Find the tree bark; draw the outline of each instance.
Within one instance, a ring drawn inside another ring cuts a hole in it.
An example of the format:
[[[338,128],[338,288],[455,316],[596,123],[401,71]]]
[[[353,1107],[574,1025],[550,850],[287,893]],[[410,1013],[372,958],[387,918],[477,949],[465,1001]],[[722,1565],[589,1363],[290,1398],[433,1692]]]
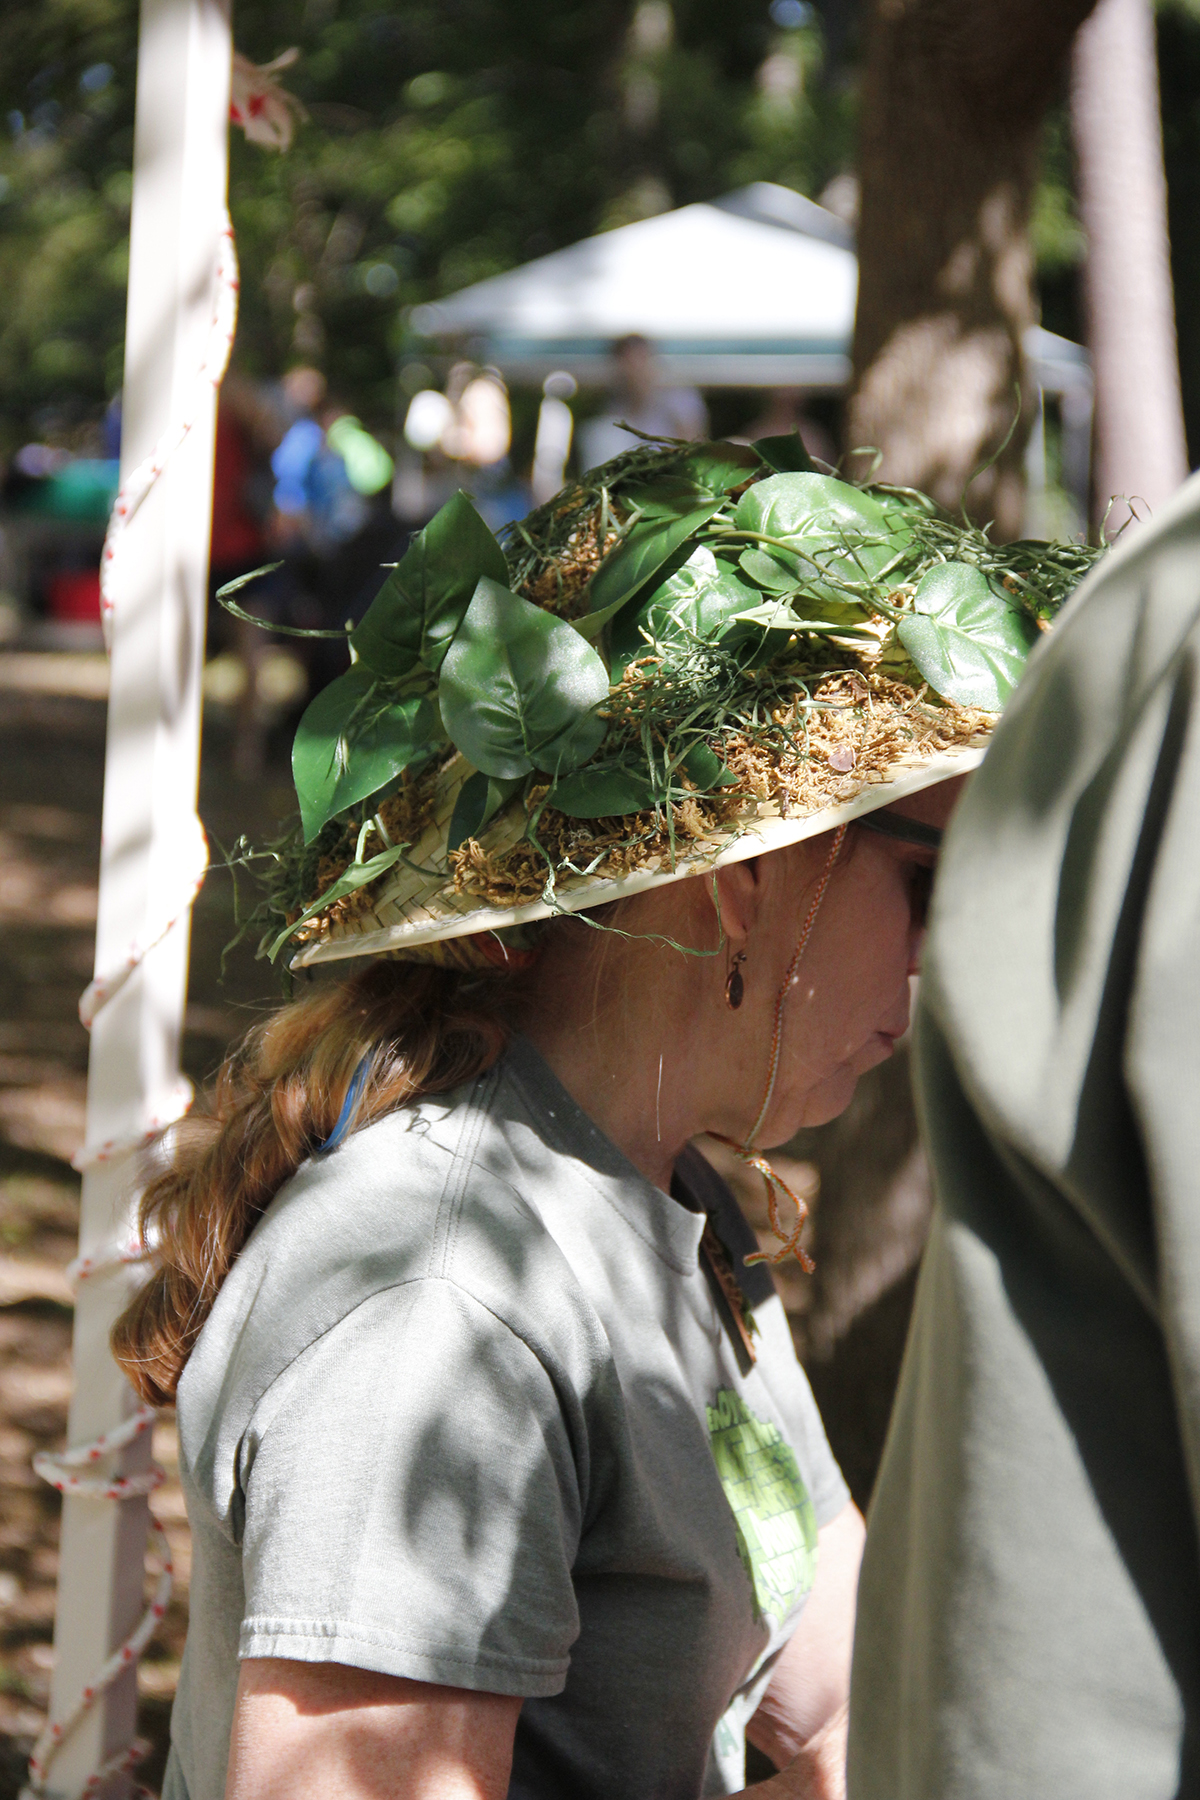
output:
[[[1041,122],[1065,68],[1073,35],[1095,0],[875,0],[868,30],[859,159],[862,194],[859,245],[860,278],[848,447],[870,444],[882,453],[877,479],[922,487],[952,509],[965,497],[971,515],[994,522],[1001,539],[1019,534],[1023,502],[1022,455],[1033,411],[1021,335],[1036,319],[1028,220],[1036,174]],[[970,480],[1002,442],[1014,418],[1019,391],[1022,415],[1011,440],[990,469]]]
[[[1089,242],[1084,284],[1096,393],[1094,504],[1097,518],[1111,536],[1130,516],[1126,497],[1141,499],[1152,509],[1163,503],[1185,478],[1188,468],[1177,352],[1167,224],[1154,17],[1151,0],[1101,0],[1076,40],[1072,66],[1072,119],[1079,166],[1080,209]]]

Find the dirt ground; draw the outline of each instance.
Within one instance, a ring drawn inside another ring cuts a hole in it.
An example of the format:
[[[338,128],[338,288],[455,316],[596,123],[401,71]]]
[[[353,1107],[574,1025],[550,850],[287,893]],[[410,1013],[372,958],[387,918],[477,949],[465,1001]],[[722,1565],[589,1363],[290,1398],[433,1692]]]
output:
[[[92,971],[105,713],[100,665],[77,659],[0,658],[0,1800],[15,1800],[49,1698],[60,1498],[32,1473],[31,1455],[63,1444],[71,1382],[72,1295],[63,1271],[76,1252],[79,1182],[68,1159],[82,1139],[88,1043],[75,1008]],[[791,1175],[815,1193],[819,1164],[822,1190],[813,1237],[819,1273],[812,1279],[790,1264],[779,1282],[835,1450],[861,1505],[869,1495],[886,1425],[930,1203],[907,1096],[907,1070],[899,1058],[864,1084],[845,1119],[797,1142]],[[212,873],[195,906],[184,1056],[186,1071],[198,1084],[217,1066],[226,1047],[278,993],[277,977],[244,946],[234,953],[220,981],[220,954],[233,929],[229,877]],[[172,1476],[151,1502],[170,1536],[177,1575],[171,1607],[140,1668],[141,1730],[153,1745],[139,1778],[156,1789],[165,1762],[169,1715],[186,1628],[189,1549],[170,1414],[164,1414],[153,1439],[156,1456]],[[293,807],[282,741],[262,780],[238,780],[220,719],[207,721],[199,810],[212,838],[230,845],[241,830],[259,837]],[[766,1225],[757,1181],[739,1190],[754,1224]]]
[[[26,1757],[45,1716],[51,1672],[60,1497],[32,1473],[32,1454],[62,1445],[71,1383],[72,1294],[62,1271],[76,1253],[79,1182],[67,1159],[82,1139],[88,1043],[75,1009],[92,970],[105,716],[104,700],[8,688],[0,665],[0,1800],[13,1800],[24,1778]],[[231,933],[229,878],[211,874],[195,909],[184,1057],[188,1074],[198,1082],[214,1068],[228,1043],[277,992],[275,976],[246,950],[233,954],[223,985],[218,979],[221,948]],[[168,1720],[187,1620],[188,1533],[175,1468],[174,1426],[166,1414],[154,1434],[155,1455],[173,1477],[151,1502],[171,1538],[177,1575],[172,1605],[141,1666],[142,1730],[154,1746],[140,1777],[156,1787],[165,1757]],[[209,732],[202,778],[201,811],[209,830],[224,843],[281,817],[292,802],[282,759],[264,781],[237,781],[220,727]],[[57,686],[96,687],[96,665],[66,658]],[[36,679],[55,682],[51,658]]]

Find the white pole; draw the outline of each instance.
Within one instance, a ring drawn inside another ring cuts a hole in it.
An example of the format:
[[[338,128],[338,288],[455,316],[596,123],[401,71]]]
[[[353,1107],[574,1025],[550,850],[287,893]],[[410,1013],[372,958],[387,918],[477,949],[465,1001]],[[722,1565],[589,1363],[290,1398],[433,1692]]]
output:
[[[134,1142],[170,1113],[179,1081],[179,1052],[188,955],[186,884],[195,861],[194,824],[199,748],[199,680],[203,649],[215,423],[215,395],[196,408],[196,380],[211,329],[214,276],[225,204],[231,54],[229,0],[141,0],[121,474],[126,479],[183,416],[195,421],[127,530],[114,565],[115,594],[96,955],[97,974],[119,968],[133,944],[151,942],[165,920],[180,918],[95,1017],[86,1108],[88,1145]],[[64,1503],[51,1717],[66,1717],[111,1652],[130,1634],[143,1610],[146,1503],[67,1496]],[[134,1409],[134,1398],[108,1352],[108,1332],[129,1291],[118,1269],[83,1282],[76,1309],[69,1444],[78,1446],[119,1425]],[[137,1677],[131,1666],[67,1738],[48,1771],[47,1791],[75,1798],[98,1766],[132,1737]],[[129,1236],[136,1162],[121,1154],[86,1169],[83,1186],[80,1252],[102,1263]],[[144,1437],[123,1453],[122,1472],[144,1466],[150,1452]],[[117,1776],[107,1791],[127,1791],[128,1776]]]

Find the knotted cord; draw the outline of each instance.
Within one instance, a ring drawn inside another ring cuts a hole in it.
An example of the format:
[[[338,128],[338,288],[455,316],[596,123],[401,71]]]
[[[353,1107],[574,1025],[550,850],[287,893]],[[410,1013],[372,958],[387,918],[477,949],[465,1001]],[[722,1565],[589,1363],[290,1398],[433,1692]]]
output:
[[[766,1186],[770,1228],[780,1241],[779,1250],[755,1252],[743,1259],[747,1265],[763,1262],[778,1264],[792,1254],[810,1274],[815,1266],[799,1241],[808,1210],[807,1204],[785,1183],[764,1156],[755,1151],[754,1144],[767,1119],[776,1086],[782,1047],[784,1010],[788,996],[798,977],[798,973],[844,840],[847,827],[843,824],[834,832],[833,843],[776,999],[767,1079],[762,1102],[752,1127],[743,1144],[715,1132],[713,1136],[733,1150],[740,1160],[763,1176]],[[796,1210],[796,1221],[790,1232],[779,1216],[779,1194],[785,1195]]]

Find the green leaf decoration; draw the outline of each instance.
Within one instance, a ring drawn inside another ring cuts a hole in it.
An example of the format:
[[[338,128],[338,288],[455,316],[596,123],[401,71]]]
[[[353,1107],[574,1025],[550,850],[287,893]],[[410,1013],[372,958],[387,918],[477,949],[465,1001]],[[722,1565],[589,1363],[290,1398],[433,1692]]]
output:
[[[449,828],[448,849],[453,851],[470,838],[477,838],[495,816],[521,788],[524,777],[507,780],[498,780],[476,771],[463,784],[458,795]]]
[[[993,591],[983,571],[970,564],[952,561],[933,568],[920,581],[913,600],[913,610],[897,626],[897,638],[930,686],[949,701],[990,712],[1000,712],[1017,684],[1029,652],[1038,635],[1036,626]]]
[[[552,805],[568,816],[578,818],[618,817],[651,809],[665,800],[667,785],[660,776],[653,780],[649,770],[623,761],[593,763],[557,781],[549,797]],[[684,773],[701,793],[736,783],[737,778],[703,740],[692,745],[674,771],[670,785],[673,797],[682,798],[686,792],[681,778]]]
[[[692,747],[683,758],[681,766],[698,790],[706,792],[720,786],[736,785],[738,778],[706,743],[700,742]]]
[[[594,576],[590,588],[590,614],[585,623],[595,631],[616,613],[724,503],[721,495],[678,515],[660,520],[639,521],[613,550]]]
[[[621,763],[598,765],[594,763],[577,772],[562,778],[555,784],[551,796],[552,805],[567,816],[577,818],[617,817],[650,809],[656,804],[656,793],[647,771]]]
[[[787,434],[766,437],[755,441],[752,448],[766,465],[780,472],[816,472],[812,461],[797,430]]]
[[[823,582],[820,570],[806,558],[780,551],[751,547],[742,552],[739,560],[741,569],[756,586],[769,593],[779,594],[796,591],[800,587],[811,590],[817,587],[827,588],[828,584]]]
[[[301,719],[293,744],[292,767],[306,845],[329,819],[377,791],[414,762],[423,761],[445,737],[432,697],[417,694],[397,701],[387,699],[387,690],[363,663],[358,663],[320,692],[309,705]]]
[[[653,482],[622,484],[620,491],[621,504],[637,508],[642,519],[662,520],[675,518],[704,504],[713,497],[714,490],[698,483],[683,475],[673,473],[657,477]]]
[[[753,474],[762,472],[763,458],[750,446],[721,441],[698,444],[676,467],[679,475],[713,494],[724,494],[741,485]]]
[[[513,780],[539,768],[551,774],[575,769],[598,749],[607,727],[594,709],[608,697],[609,679],[601,658],[570,625],[485,577],[479,583],[442,665],[438,694],[442,717],[450,737],[477,770],[501,780]]]
[[[729,616],[726,629],[719,640],[725,647],[751,639],[759,633],[794,635],[802,633],[875,640],[875,634],[851,618],[815,618],[800,616],[783,601],[776,599],[750,606]]]
[[[250,584],[282,567],[282,560],[276,560],[238,577],[218,588],[215,597],[223,609],[242,622],[279,635],[316,639],[346,639],[349,634],[346,627],[328,629],[295,627],[259,617],[245,610],[230,597]]]
[[[686,644],[692,637],[717,638],[729,617],[755,604],[759,597],[756,590],[743,581],[730,565],[718,559],[707,545],[699,545],[634,607],[628,607],[614,625],[612,639],[612,669],[615,680],[630,660],[647,649],[643,630],[662,645]]]
[[[744,551],[740,564],[748,575],[771,591],[785,591],[784,573],[791,574],[790,584],[825,599],[846,599],[846,588],[860,588],[875,578],[908,542],[908,528],[897,509],[887,509],[878,499],[831,477],[816,474],[794,473],[774,475],[748,489],[739,502],[733,520],[738,531],[761,533],[772,542]]]
[[[302,913],[275,938],[268,951],[269,960],[274,961],[279,951],[291,936],[311,918],[324,911],[337,900],[376,880],[401,858],[408,846],[400,845],[385,850],[373,858],[361,863],[354,863]]]
[[[507,566],[500,546],[467,496],[460,491],[453,496],[415,538],[376,596],[350,640],[358,659],[377,674],[393,679],[405,679],[421,666],[435,675],[483,575],[503,584],[507,579]]]

